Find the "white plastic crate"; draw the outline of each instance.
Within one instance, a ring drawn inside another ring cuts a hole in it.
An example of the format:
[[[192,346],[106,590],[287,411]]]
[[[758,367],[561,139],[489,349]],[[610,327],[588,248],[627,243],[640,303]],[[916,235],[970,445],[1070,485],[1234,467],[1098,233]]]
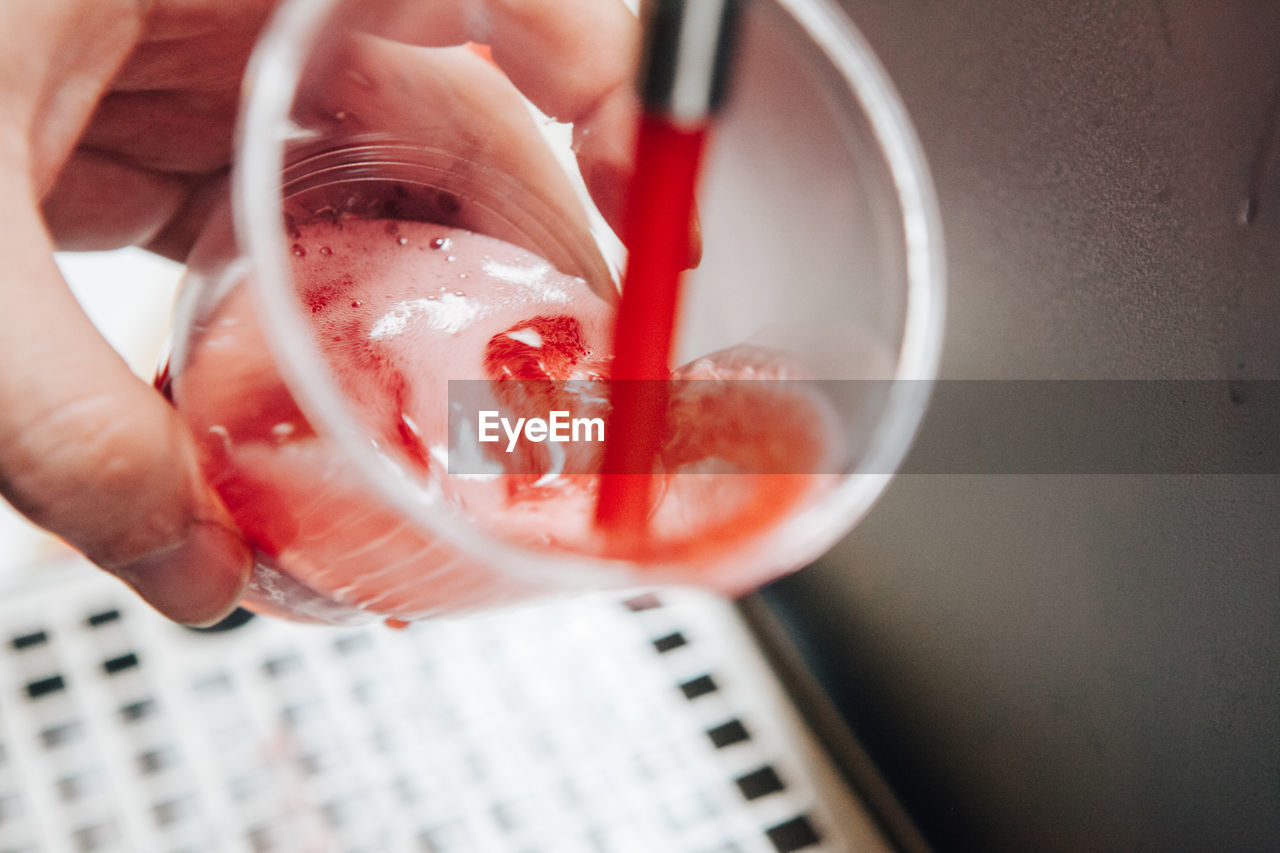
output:
[[[197,634],[159,618],[112,580],[75,560],[0,595],[0,851],[96,851],[414,851],[418,853],[788,853],[885,849],[882,840],[795,714],[733,608],[709,596],[673,591],[591,596],[415,625],[404,631],[299,626],[258,618],[228,633]]]

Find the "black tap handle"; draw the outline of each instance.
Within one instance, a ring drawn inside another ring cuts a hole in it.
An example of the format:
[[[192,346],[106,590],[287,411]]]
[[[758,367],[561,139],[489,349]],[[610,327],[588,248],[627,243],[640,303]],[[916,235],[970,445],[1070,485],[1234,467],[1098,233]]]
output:
[[[694,125],[703,123],[717,111],[724,101],[736,39],[740,9],[744,0],[651,0],[646,5],[645,41],[640,79],[640,92],[645,109],[651,114],[664,116],[677,124]]]

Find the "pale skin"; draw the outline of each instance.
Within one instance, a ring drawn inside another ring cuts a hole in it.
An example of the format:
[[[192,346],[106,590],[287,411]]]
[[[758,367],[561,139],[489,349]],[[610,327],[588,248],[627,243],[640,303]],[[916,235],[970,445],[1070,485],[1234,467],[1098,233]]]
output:
[[[54,249],[99,249],[135,244],[179,260],[185,257],[212,203],[223,193],[244,62],[275,0],[8,0],[0,5],[0,260],[0,338],[7,354],[0,364],[0,492],[13,506],[134,588],[147,602],[172,619],[191,624],[215,623],[234,607],[252,569],[251,549],[197,469],[192,441],[168,402],[130,372],[81,311],[53,260]],[[604,215],[616,223],[626,178],[634,107],[629,89],[638,24],[619,0],[420,0],[433,14],[411,16],[361,38],[352,50],[405,50],[376,37],[383,34],[417,45],[491,44],[493,61],[547,114],[575,123],[581,170]],[[512,134],[498,132],[528,118],[517,110],[508,122],[506,80],[480,84],[448,118],[460,141],[469,122],[479,122],[485,138],[505,139],[491,156],[532,172],[527,178],[553,196],[562,191]],[[438,60],[443,74],[469,76],[457,63],[485,60],[452,52]],[[426,56],[405,73],[406,80],[440,81]],[[366,0],[353,6],[365,14],[391,0]]]

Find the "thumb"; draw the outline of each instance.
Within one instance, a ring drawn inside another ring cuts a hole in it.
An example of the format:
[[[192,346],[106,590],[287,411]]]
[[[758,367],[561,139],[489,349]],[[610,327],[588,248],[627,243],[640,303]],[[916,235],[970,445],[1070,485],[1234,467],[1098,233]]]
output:
[[[172,407],[133,374],[86,318],[53,261],[53,246],[28,192],[0,192],[0,339],[7,350],[0,364],[0,494],[37,524],[57,534],[134,589],[155,608],[172,619],[189,624],[214,623],[235,606],[251,569],[251,552],[223,506],[198,473],[194,445]]]

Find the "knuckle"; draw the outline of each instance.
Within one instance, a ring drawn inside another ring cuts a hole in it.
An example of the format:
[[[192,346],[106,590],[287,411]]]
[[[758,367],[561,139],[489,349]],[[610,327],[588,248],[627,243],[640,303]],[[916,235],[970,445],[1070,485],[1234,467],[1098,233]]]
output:
[[[96,539],[101,531],[117,536],[132,528],[129,538],[153,538],[179,510],[170,482],[178,456],[173,427],[163,419],[152,418],[125,395],[102,390],[57,403],[22,425],[6,444],[0,463],[0,489],[18,509],[36,522],[60,534],[76,545]]]

